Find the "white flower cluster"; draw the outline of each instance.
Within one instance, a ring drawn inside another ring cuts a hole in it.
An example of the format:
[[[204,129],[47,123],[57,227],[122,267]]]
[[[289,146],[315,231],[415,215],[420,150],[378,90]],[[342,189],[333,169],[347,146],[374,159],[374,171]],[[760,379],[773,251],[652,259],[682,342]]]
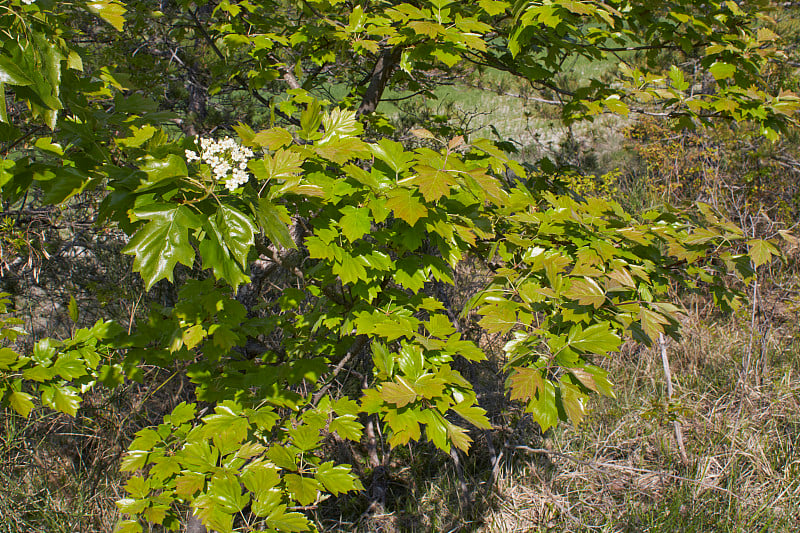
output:
[[[201,151],[199,155],[190,149],[185,151],[188,162],[199,161],[210,165],[215,178],[220,181],[225,181],[225,186],[231,192],[248,181],[249,176],[246,170],[248,161],[255,155],[249,148],[242,146],[228,136],[221,140],[215,140],[208,138],[199,138]]]

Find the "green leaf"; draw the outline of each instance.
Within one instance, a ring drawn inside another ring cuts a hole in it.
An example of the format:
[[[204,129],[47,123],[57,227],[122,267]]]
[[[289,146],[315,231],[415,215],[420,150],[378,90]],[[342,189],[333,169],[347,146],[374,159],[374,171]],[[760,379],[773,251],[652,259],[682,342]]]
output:
[[[472,405],[472,401],[464,401],[452,407],[452,409],[468,422],[481,429],[492,429],[492,426],[488,419],[485,415],[487,411],[479,407]]]
[[[227,474],[217,475],[210,481],[207,492],[222,511],[231,514],[238,513],[246,506],[250,499],[249,494],[243,492],[241,486],[237,477]]]
[[[175,483],[175,490],[177,495],[182,497],[187,498],[204,489],[205,485],[205,476],[199,473],[189,472],[176,478]]]
[[[425,359],[422,348],[420,345],[403,343],[399,354],[398,363],[400,370],[409,380],[416,381],[423,375],[425,363]],[[402,377],[397,379],[402,383],[405,383]]]
[[[7,107],[5,93],[5,87],[3,82],[0,82],[0,123],[8,124],[9,122],[7,111]],[[4,161],[0,159],[0,188],[9,180],[3,177],[6,173],[3,165]]]
[[[227,205],[221,205],[218,209],[216,215],[211,221],[212,226],[220,242],[224,244],[229,255],[238,262],[244,270],[248,264],[247,257],[250,249],[254,244],[254,238],[256,227],[251,219],[236,209]]]
[[[124,498],[117,501],[116,504],[120,512],[128,514],[136,514],[140,513],[146,509],[149,503],[148,500],[144,499],[137,500],[132,498]],[[141,531],[141,527],[137,530],[133,528],[127,528],[124,530],[133,531]]]
[[[571,328],[567,341],[570,347],[579,352],[584,352],[593,353],[604,355],[611,351],[616,351],[619,347],[621,340],[609,322],[602,322],[583,329],[580,325],[576,325]]]
[[[7,159],[0,159],[0,189],[14,177],[14,175],[10,170],[14,168],[16,164],[13,160]],[[0,98],[0,105],[3,105],[2,109],[5,109],[4,104],[4,96]],[[0,94],[4,94],[1,89]]]
[[[28,416],[34,407],[32,396],[26,393],[15,391],[9,395],[8,400],[11,407],[18,413],[24,417]]]
[[[371,225],[370,209],[363,207],[357,208],[353,206],[345,206],[342,210],[342,216],[337,223],[341,228],[344,235],[350,242],[354,242],[361,238],[370,231]]]
[[[250,249],[254,243],[255,225],[251,219],[236,209],[222,204],[218,209],[215,216],[209,219],[206,225],[211,238],[201,242],[200,249],[203,260],[203,268],[212,268],[216,279],[224,279],[234,287],[249,282],[249,277],[243,272],[248,264],[247,257]]]
[[[158,159],[148,158],[140,168],[148,175],[148,180],[145,186],[148,186],[173,177],[184,177],[188,175],[186,164],[183,158],[174,154],[170,154],[165,159]]]
[[[736,71],[736,67],[731,64],[723,62],[715,62],[709,69],[709,70],[716,80],[726,79],[732,77]]]
[[[332,420],[329,425],[329,432],[337,434],[340,438],[354,441],[360,441],[364,426],[358,421],[356,416],[347,414],[337,417]]]
[[[398,188],[389,192],[386,207],[394,211],[395,215],[406,222],[413,227],[419,219],[426,216],[428,212],[427,208],[422,204],[410,189]]]
[[[287,488],[296,500],[302,505],[309,505],[316,501],[319,490],[322,488],[317,480],[309,477],[305,477],[295,474],[287,474],[284,478]]]
[[[572,279],[569,289],[563,293],[566,297],[577,300],[580,305],[592,305],[595,309],[599,309],[606,301],[606,297],[605,292],[594,279],[587,277],[581,279]]]
[[[602,368],[588,364],[583,367],[583,371],[591,375],[595,386],[595,388],[589,387],[603,395],[613,398],[616,397],[613,390],[613,384],[607,379],[608,372]],[[575,373],[574,368],[569,370],[583,382],[583,380],[579,375]]]
[[[465,173],[474,184],[481,191],[498,206],[506,205],[508,197],[508,193],[502,188],[502,184],[495,178],[487,174],[485,168],[480,168]]]
[[[235,260],[231,256],[225,244],[219,242],[216,236],[212,235],[201,242],[199,248],[200,254],[203,260],[203,269],[211,268],[216,279],[221,279],[226,281],[230,285],[235,288],[243,284],[249,283],[250,279],[242,270]],[[223,334],[220,330],[216,330],[214,337],[216,341]]]
[[[643,307],[639,310],[638,319],[644,332],[651,341],[653,341],[657,338],[659,333],[663,333],[664,331],[663,325],[668,324],[668,320],[660,314]]]
[[[543,431],[555,426],[558,422],[558,411],[556,403],[556,395],[554,385],[548,380],[544,380],[542,390],[541,388],[536,398],[530,400],[525,411],[531,413],[534,419],[540,426]]]
[[[268,155],[264,157],[264,162],[266,166],[266,174],[265,178],[271,180],[288,180],[293,179],[302,172],[303,157],[294,150],[280,149],[271,156]],[[261,178],[257,172],[256,177]]]
[[[409,23],[408,26],[414,30],[417,35],[424,35],[434,40],[440,33],[444,34],[446,31],[442,25],[435,22],[422,20],[420,21],[414,21]]]
[[[81,399],[76,389],[72,387],[51,385],[51,386],[42,387],[42,402],[54,409],[72,416],[76,415]]]
[[[233,410],[231,406],[223,404],[216,407],[214,414],[204,417],[205,431],[206,436],[213,439],[216,446],[222,449],[230,448],[242,442],[247,436],[249,425],[249,421]]]
[[[274,412],[270,406],[265,406],[256,410],[246,409],[245,412],[251,422],[256,425],[257,428],[262,431],[270,431],[279,418],[278,414]]]
[[[125,20],[123,16],[126,11],[125,6],[121,3],[114,0],[95,0],[87,3],[87,6],[91,11],[99,16],[114,27],[118,31],[122,31]]]
[[[445,380],[432,374],[423,375],[413,382],[412,386],[419,396],[425,399],[434,399],[443,395],[444,391]]]
[[[7,370],[12,367],[13,364],[17,362],[20,357],[18,353],[11,349],[6,347],[0,347],[0,370]]]
[[[419,439],[421,435],[421,430],[420,423],[422,420],[419,409],[405,408],[397,409],[389,408],[386,413],[385,417],[385,421],[393,433],[388,440],[390,446],[394,447],[400,445],[406,444],[410,441],[415,441]]]
[[[45,193],[41,201],[48,204],[58,204],[78,193],[89,183],[87,174],[80,170],[73,167],[54,168],[52,172],[47,172],[47,180],[41,180],[45,176],[39,173],[34,174],[35,179],[40,180],[40,185]]]
[[[23,372],[23,378],[25,379],[39,382],[43,382],[51,380],[55,375],[55,371],[51,368],[44,367],[44,366],[37,365],[29,368],[26,368]]]
[[[403,407],[417,400],[417,392],[401,377],[397,375],[396,382],[385,382],[382,386],[380,392],[381,398],[386,402],[395,404],[398,407]]]
[[[114,533],[142,533],[143,529],[139,522],[134,520],[125,520],[118,523],[114,529]],[[120,512],[129,512],[123,510],[123,507],[129,508],[128,501],[129,499],[118,500],[117,504],[120,508]]]
[[[256,213],[258,223],[272,242],[285,249],[296,249],[297,245],[292,238],[288,228],[287,223],[290,218],[287,213],[285,207],[275,205],[266,198],[261,198],[258,202],[258,209]]]
[[[685,80],[683,72],[676,66],[672,65],[670,69],[669,76],[672,82],[672,86],[679,91],[684,91],[688,89],[690,85]]]
[[[78,308],[77,303],[73,295],[70,295],[70,299],[67,307],[69,316],[71,320],[75,323],[77,323],[79,318],[79,312]]]
[[[402,144],[385,138],[383,138],[376,144],[370,145],[370,149],[375,157],[387,163],[398,175],[410,169],[414,159],[414,154],[405,151]]]
[[[139,147],[152,137],[158,130],[154,127],[148,124],[141,127],[131,126],[132,136],[115,140],[119,145],[127,147]]]
[[[291,133],[285,129],[276,127],[260,131],[253,136],[252,141],[255,144],[262,147],[266,147],[273,151],[277,150],[283,147],[288,146],[294,141]]]
[[[307,106],[301,115],[300,134],[303,139],[310,140],[321,138],[322,134],[317,131],[320,126],[322,118],[321,106],[319,100],[313,99]]]
[[[611,95],[604,99],[603,103],[607,109],[614,113],[624,115],[622,116],[626,116],[630,113],[628,105],[625,102],[621,100],[619,95]]]
[[[81,360],[78,351],[71,351],[62,355],[57,359],[52,367],[53,371],[66,380],[70,380],[87,374],[85,363]]]
[[[349,161],[356,158],[368,156],[370,154],[368,145],[364,142],[357,138],[346,138],[344,139],[336,139],[314,147],[314,151],[321,157],[334,162],[342,166]]]
[[[147,224],[138,230],[124,249],[123,253],[135,256],[133,269],[141,274],[147,291],[160,279],[166,279],[172,282],[174,266],[179,262],[190,268],[194,264],[195,252],[189,241],[188,234],[190,229],[201,227],[201,223],[197,216],[186,206],[156,204],[133,211],[139,219],[150,220]]]
[[[311,425],[302,425],[289,431],[293,444],[301,451],[306,452],[314,450],[318,447],[322,437],[318,428]]]
[[[451,187],[456,184],[455,178],[447,172],[425,165],[419,165],[415,167],[417,175],[409,180],[417,186],[427,202],[434,202],[438,200],[442,197],[448,195]]]
[[[767,241],[759,239],[755,239],[748,241],[749,255],[756,269],[760,266],[769,262],[772,256],[780,256],[780,253],[775,246]]]
[[[576,386],[566,383],[562,378],[559,388],[561,405],[565,413],[574,426],[579,426],[585,416],[585,405],[586,397]]]
[[[270,514],[266,519],[268,526],[276,530],[292,533],[300,532],[309,530],[309,522],[302,514],[295,512],[284,513],[285,506],[281,506],[282,508],[279,513]]]
[[[360,280],[367,280],[367,273],[363,262],[360,257],[353,257],[347,253],[343,253],[340,261],[335,262],[332,269],[333,273],[341,277],[342,283],[355,283]]]
[[[206,494],[201,494],[194,500],[195,514],[206,527],[216,533],[232,533],[233,529],[233,515],[227,512],[217,504],[216,500],[210,495]]]
[[[451,423],[445,419],[447,437],[452,444],[452,445],[466,453],[469,451],[471,443],[473,442],[468,433],[464,428]]]
[[[517,322],[517,315],[515,311],[515,304],[507,301],[502,301],[495,305],[488,305],[481,308],[478,313],[484,316],[478,323],[490,333],[507,333]]]
[[[120,471],[125,472],[134,471],[142,469],[145,465],[149,456],[149,452],[144,450],[129,450],[122,459],[120,466]]]
[[[325,131],[325,135],[318,143],[323,144],[332,140],[353,137],[362,133],[363,129],[361,125],[356,119],[356,111],[342,110],[338,108],[334,108],[331,112],[325,115],[322,122]]]
[[[196,324],[182,331],[182,340],[184,344],[189,350],[193,349],[205,339],[208,334],[201,324]]]
[[[12,59],[6,56],[0,55],[0,83],[6,83],[12,85],[23,86],[27,86],[33,83],[30,78],[26,75]]]
[[[420,418],[426,425],[425,430],[427,439],[431,442],[438,448],[446,452],[450,452],[450,443],[448,440],[448,428],[449,422],[435,409],[428,409],[421,412]]]
[[[540,370],[535,368],[517,367],[510,379],[511,400],[529,400],[536,397],[544,388],[544,382]]]
[[[391,377],[394,369],[394,359],[390,351],[385,345],[377,341],[373,341],[371,346],[373,355],[372,358],[376,368],[382,377]]]
[[[425,325],[431,336],[438,337],[442,339],[446,339],[452,334],[456,332],[456,330],[450,318],[442,314],[433,314]]]
[[[280,481],[280,476],[277,468],[273,465],[262,462],[255,462],[246,466],[241,477],[241,479],[247,489],[254,494],[255,498],[260,498],[277,485]]]
[[[278,466],[283,469],[292,471],[296,471],[298,468],[295,455],[286,447],[279,445],[277,445],[272,447],[268,450],[266,455]]]
[[[130,478],[125,485],[125,491],[133,497],[133,498],[140,499],[146,498],[150,491],[150,484],[141,476],[137,475]]]
[[[350,465],[334,465],[332,461],[320,463],[314,476],[325,488],[329,492],[335,495],[361,489],[361,485],[356,476],[352,474]]]
[[[495,16],[505,12],[510,6],[508,2],[497,0],[478,0],[478,4],[485,12],[491,16]]]
[[[446,346],[447,350],[461,356],[469,361],[477,362],[486,360],[486,355],[474,342],[466,340],[460,340],[455,337],[451,337]]]
[[[151,428],[145,428],[136,433],[137,437],[133,440],[129,446],[129,450],[136,451],[151,451],[157,442],[161,441],[161,438],[157,431]]]
[[[396,268],[393,273],[395,282],[399,284],[406,289],[410,290],[415,293],[421,290],[427,280],[424,268],[419,259],[414,256],[406,256],[396,262]]]

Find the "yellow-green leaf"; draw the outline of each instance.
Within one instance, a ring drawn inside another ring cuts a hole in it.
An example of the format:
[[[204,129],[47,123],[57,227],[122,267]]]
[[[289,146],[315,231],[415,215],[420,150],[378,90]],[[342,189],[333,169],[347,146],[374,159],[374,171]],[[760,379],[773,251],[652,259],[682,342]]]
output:
[[[125,6],[121,3],[114,0],[96,0],[86,3],[89,9],[114,27],[118,31],[122,31],[125,20],[123,16],[126,11]]]
[[[11,407],[18,413],[26,418],[34,407],[34,405],[32,401],[33,397],[26,393],[16,391],[9,394],[8,401]]]
[[[748,241],[749,255],[753,263],[756,268],[770,261],[772,256],[779,256],[780,253],[775,246],[767,241],[759,239],[755,239]]]
[[[389,192],[386,207],[394,211],[395,215],[406,222],[413,227],[419,219],[426,216],[428,211],[411,190],[404,188],[398,188]]]
[[[405,406],[415,401],[417,397],[417,393],[403,378],[398,376],[396,382],[387,382],[382,385],[380,393],[383,400],[389,403],[393,403],[399,407]]]

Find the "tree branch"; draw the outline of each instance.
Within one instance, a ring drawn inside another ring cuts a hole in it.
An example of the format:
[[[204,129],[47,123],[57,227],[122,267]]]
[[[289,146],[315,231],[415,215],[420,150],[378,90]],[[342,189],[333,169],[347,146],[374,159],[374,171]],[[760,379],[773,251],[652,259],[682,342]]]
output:
[[[379,56],[375,64],[369,77],[369,84],[367,88],[357,111],[357,116],[374,112],[382,96],[388,82],[394,70],[401,58],[402,48],[398,47],[384,49]]]

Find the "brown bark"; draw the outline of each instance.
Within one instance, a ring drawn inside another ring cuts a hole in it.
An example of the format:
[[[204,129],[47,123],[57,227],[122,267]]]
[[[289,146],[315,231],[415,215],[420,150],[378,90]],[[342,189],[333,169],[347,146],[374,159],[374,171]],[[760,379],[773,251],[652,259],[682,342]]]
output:
[[[207,529],[205,527],[199,519],[191,514],[187,522],[186,533],[207,533]]]
[[[357,116],[371,113],[375,111],[379,103],[390,78],[401,59],[402,48],[398,47],[385,49],[380,53],[369,78],[369,82],[361,102],[357,111]]]

